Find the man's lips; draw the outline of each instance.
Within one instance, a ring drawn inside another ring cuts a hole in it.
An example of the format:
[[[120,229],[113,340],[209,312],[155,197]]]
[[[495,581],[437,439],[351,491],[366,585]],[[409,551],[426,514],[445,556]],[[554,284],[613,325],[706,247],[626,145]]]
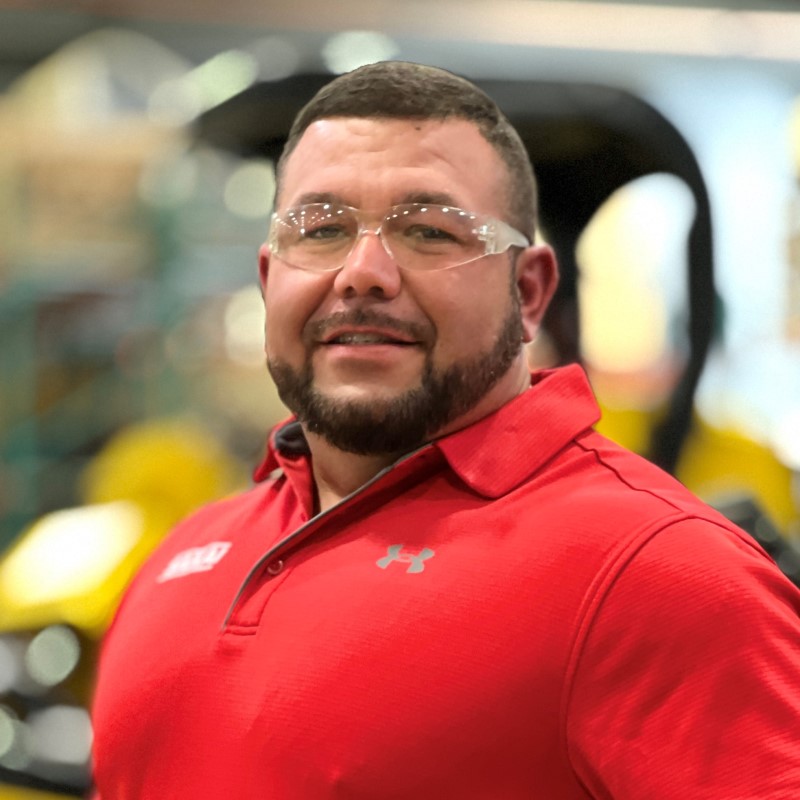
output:
[[[406,334],[396,331],[353,329],[334,330],[322,340],[321,344],[326,345],[390,345],[411,346],[419,343]]]
[[[326,318],[310,323],[306,331],[307,341],[313,346],[370,346],[388,345],[401,346],[426,346],[432,338],[432,333],[426,325],[414,322],[405,321],[377,311],[360,309],[355,311],[334,313]]]

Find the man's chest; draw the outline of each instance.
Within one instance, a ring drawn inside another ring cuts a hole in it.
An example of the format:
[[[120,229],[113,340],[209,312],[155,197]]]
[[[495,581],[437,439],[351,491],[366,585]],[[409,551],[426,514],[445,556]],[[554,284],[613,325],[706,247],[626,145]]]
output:
[[[445,786],[464,786],[463,797],[491,796],[500,763],[510,786],[538,786],[559,760],[558,728],[562,685],[576,609],[573,592],[565,592],[543,578],[568,557],[545,529],[513,507],[473,500],[456,504],[445,496],[405,497],[366,514],[344,515],[319,526],[295,546],[280,545],[297,529],[273,530],[269,513],[258,518],[264,549],[252,547],[255,527],[247,532],[247,545],[237,546],[237,532],[216,528],[213,541],[163,556],[164,564],[151,564],[126,604],[122,634],[108,641],[96,706],[100,774],[104,761],[141,760],[150,751],[149,770],[161,753],[191,764],[197,790],[229,791],[231,776],[259,776],[260,786],[282,797],[326,796],[319,787],[347,786],[354,796],[420,797],[420,779],[452,796]],[[317,787],[292,795],[284,784],[286,765],[295,763],[293,786]],[[493,764],[491,780],[481,764],[485,757]],[[380,783],[392,774],[395,794]],[[124,726],[113,722],[127,713]],[[156,780],[171,780],[167,771]]]

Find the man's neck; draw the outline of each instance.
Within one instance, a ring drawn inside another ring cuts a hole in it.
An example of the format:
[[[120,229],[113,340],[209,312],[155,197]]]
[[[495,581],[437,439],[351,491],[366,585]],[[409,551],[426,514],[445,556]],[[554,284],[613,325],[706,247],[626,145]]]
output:
[[[399,458],[402,452],[367,456],[345,452],[335,447],[322,437],[305,431],[306,438],[311,452],[312,469],[317,492],[317,511],[325,511],[358,489]],[[495,411],[514,397],[530,387],[530,373],[522,355],[515,364],[475,407],[434,434],[431,438],[435,439],[466,427]]]
[[[311,460],[314,480],[317,492],[317,511],[321,512],[330,508],[371,480],[376,474],[394,462],[399,455],[385,454],[374,456],[359,455],[343,451],[335,447],[324,439],[314,434],[306,432],[306,436],[312,456]]]

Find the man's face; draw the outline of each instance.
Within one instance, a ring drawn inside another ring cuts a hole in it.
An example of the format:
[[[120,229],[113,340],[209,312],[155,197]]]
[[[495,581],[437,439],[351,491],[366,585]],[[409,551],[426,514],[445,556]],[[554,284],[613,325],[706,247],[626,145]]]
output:
[[[314,274],[290,266],[261,248],[261,273],[267,311],[266,348],[270,369],[282,398],[311,432],[320,435],[344,451],[374,454],[400,452],[489,412],[516,394],[525,368],[520,346],[545,309],[532,316],[528,310],[529,271],[522,275],[532,255],[541,254],[545,276],[536,287],[538,305],[545,305],[555,284],[555,268],[547,248],[528,248],[515,269],[507,252],[443,271],[416,272],[400,269],[373,234],[362,235],[340,271]],[[474,125],[462,120],[431,121],[338,118],[316,122],[308,128],[284,167],[278,211],[309,202],[332,201],[376,213],[376,226],[387,208],[405,202],[434,202],[503,218],[504,165]],[[521,317],[517,286],[521,279],[524,311]]]

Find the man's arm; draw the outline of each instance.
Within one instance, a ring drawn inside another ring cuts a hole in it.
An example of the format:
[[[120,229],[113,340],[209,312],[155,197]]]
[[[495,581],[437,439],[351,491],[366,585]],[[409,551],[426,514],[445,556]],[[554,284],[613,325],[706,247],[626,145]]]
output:
[[[567,746],[576,771],[593,797],[620,800],[746,800],[783,800],[800,797],[800,593],[748,539],[704,520],[688,520],[671,526],[649,541],[602,591],[582,641],[577,642],[575,665],[565,710]]]

